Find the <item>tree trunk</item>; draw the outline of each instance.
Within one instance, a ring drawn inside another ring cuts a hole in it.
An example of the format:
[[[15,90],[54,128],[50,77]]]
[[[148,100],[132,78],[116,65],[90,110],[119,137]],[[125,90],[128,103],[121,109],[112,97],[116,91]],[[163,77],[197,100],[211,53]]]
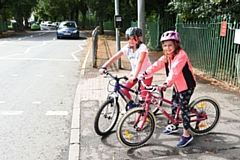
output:
[[[83,18],[82,21],[82,29],[85,29],[86,27],[86,11],[84,12],[82,12],[83,17],[81,18]]]
[[[76,12],[72,11],[70,13],[70,20],[74,20],[74,13]]]
[[[28,18],[25,16],[24,18],[25,24],[24,28],[27,29],[29,28]]]
[[[100,35],[104,34],[103,20],[99,20],[99,31],[100,29],[99,33]]]
[[[75,11],[75,20],[78,26],[80,26],[79,19],[79,10],[77,8]]]
[[[24,31],[23,21],[22,17],[23,17],[21,12],[18,8],[16,14],[16,23],[15,32],[20,32]]]

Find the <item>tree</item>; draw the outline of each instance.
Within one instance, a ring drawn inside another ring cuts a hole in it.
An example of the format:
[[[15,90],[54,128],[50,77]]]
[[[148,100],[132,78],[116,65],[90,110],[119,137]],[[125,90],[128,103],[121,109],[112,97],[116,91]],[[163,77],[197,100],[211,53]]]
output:
[[[1,0],[0,2],[0,6],[1,14],[4,20],[7,21],[7,19],[12,19],[12,15],[14,17],[17,23],[16,26],[16,31],[22,31],[24,30],[23,19],[25,20],[25,25],[27,28],[28,24],[28,19],[30,16],[32,12],[32,10],[36,5],[37,4],[36,0],[23,0],[19,1],[11,0]],[[7,12],[8,14],[8,15],[6,14]]]
[[[114,0],[107,1],[105,0],[86,0],[86,3],[88,7],[95,15],[95,22],[96,22],[95,26],[100,26],[100,34],[104,34],[103,27],[103,22],[104,20],[108,20],[109,18],[114,16]]]
[[[168,10],[169,12],[179,14],[181,19],[186,21],[189,20],[195,20],[208,19],[212,17],[226,15],[224,16],[230,17],[234,19],[240,20],[239,13],[240,15],[240,1],[238,0],[210,0],[212,1],[206,0],[195,1],[193,0],[182,0],[180,1],[174,1],[170,2],[168,6]]]
[[[82,22],[82,28],[85,29],[86,23],[86,16],[88,9],[88,7],[86,1],[80,0],[78,4],[78,7],[80,11],[81,12],[83,17]]]

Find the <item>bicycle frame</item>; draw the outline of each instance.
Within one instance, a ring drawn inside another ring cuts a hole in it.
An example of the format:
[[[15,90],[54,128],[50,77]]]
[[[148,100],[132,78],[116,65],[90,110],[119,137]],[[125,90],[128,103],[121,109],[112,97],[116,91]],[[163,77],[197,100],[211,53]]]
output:
[[[169,120],[174,124],[179,124],[183,123],[181,119],[179,118],[180,112],[180,104],[173,103],[173,102],[167,99],[160,96],[157,96],[150,93],[152,92],[148,90],[146,97],[146,101],[144,102],[142,106],[145,108],[144,119],[143,117],[143,122],[140,127],[139,130],[143,130],[142,129],[147,118],[150,106],[150,103],[154,104],[167,118]],[[199,122],[204,120],[207,119],[207,115],[205,114],[199,114],[197,111],[191,110],[189,111],[190,121],[191,122]],[[158,100],[159,100],[173,106],[177,107],[177,108],[176,112],[175,117],[172,117],[160,104],[159,106]],[[140,119],[142,115],[139,114],[134,124],[135,127],[138,124],[139,120]],[[197,118],[191,120],[191,117],[196,117],[197,114]]]
[[[124,94],[122,90],[123,88],[129,91],[130,92],[134,93],[136,95],[136,97],[139,93],[138,89],[137,91],[135,91],[132,89],[125,86],[121,84],[117,81],[116,80],[114,87],[114,91],[110,94],[113,94],[113,92],[116,93],[118,93],[123,99],[127,104],[128,102],[128,104],[130,108],[133,108],[137,105],[133,103],[132,103],[128,97]],[[117,95],[116,95],[117,97],[119,96]]]
[[[114,86],[114,90],[109,94],[108,93],[108,98],[111,97],[114,99],[114,106],[118,100],[119,94],[127,104],[128,105],[130,109],[135,107],[139,104],[138,103],[136,98],[134,102],[129,99],[124,93],[122,90],[123,89],[125,89],[132,93],[134,93],[136,97],[139,95],[140,91],[140,83],[142,82],[138,81],[137,84],[137,90],[134,90],[125,86],[124,85],[119,83],[120,80],[123,79],[127,80],[129,78],[125,77],[120,77],[114,76],[110,73],[106,71],[105,74],[110,76],[114,81],[115,79],[115,82],[113,86]]]

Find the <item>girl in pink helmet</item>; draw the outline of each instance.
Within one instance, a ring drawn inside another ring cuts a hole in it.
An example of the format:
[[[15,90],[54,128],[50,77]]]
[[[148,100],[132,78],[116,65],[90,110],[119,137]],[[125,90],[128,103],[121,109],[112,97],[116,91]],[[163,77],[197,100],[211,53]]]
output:
[[[138,81],[134,81],[141,76],[148,67],[152,65],[151,61],[150,60],[148,50],[145,44],[141,41],[142,35],[142,30],[139,28],[135,27],[131,27],[126,30],[125,35],[128,41],[128,44],[127,44],[118,52],[112,57],[100,68],[99,73],[102,74],[110,65],[116,61],[122,56],[125,54],[128,58],[131,64],[132,70],[130,74],[129,73],[128,82],[124,85],[131,89],[137,82]],[[149,74],[144,81],[145,84],[151,85],[153,77],[153,75]],[[123,89],[123,91],[128,98],[131,99],[131,97],[128,90],[127,89]],[[141,95],[143,99],[145,98],[147,93],[146,91],[141,91]],[[145,90],[144,89],[144,88],[141,84],[141,90]],[[125,113],[124,109],[121,113]]]
[[[145,75],[151,74],[160,70],[165,67],[167,72],[167,76],[166,80],[163,85],[164,90],[169,87],[173,86],[172,97],[172,101],[175,103],[180,103],[181,110],[181,114],[183,121],[183,133],[179,142],[177,145],[179,147],[183,147],[190,143],[193,139],[193,138],[189,131],[190,119],[188,114],[189,112],[189,102],[192,95],[194,91],[196,84],[196,79],[193,72],[192,66],[188,57],[186,53],[180,45],[180,37],[177,31],[168,31],[163,33],[160,40],[164,53],[164,55],[145,71]],[[165,134],[169,134],[178,132],[178,125],[174,124],[169,124],[163,132]],[[172,116],[175,116],[176,112],[176,107],[172,106]]]

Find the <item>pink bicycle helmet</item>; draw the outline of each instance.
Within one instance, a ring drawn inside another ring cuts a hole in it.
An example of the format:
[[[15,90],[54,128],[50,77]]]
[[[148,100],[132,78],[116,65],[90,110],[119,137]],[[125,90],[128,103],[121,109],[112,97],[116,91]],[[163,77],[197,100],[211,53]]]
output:
[[[168,31],[164,33],[163,33],[161,37],[160,42],[162,42],[168,40],[174,40],[180,43],[180,37],[178,32],[174,31]]]

